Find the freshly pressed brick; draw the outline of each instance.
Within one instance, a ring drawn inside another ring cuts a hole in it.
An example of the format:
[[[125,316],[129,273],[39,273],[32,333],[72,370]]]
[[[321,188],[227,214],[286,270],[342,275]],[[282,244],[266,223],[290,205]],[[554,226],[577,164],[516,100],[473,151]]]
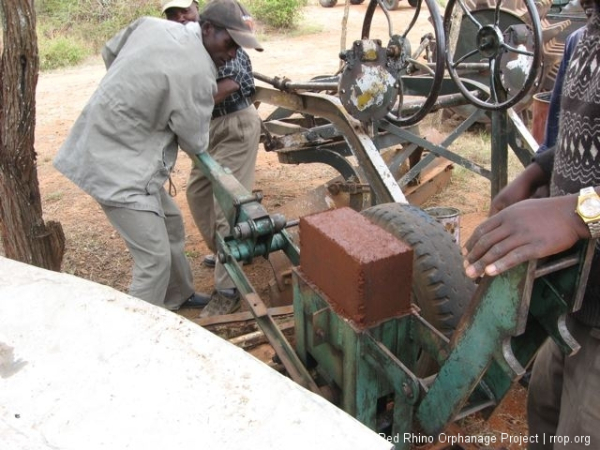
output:
[[[410,309],[412,279],[413,253],[409,246],[350,208],[340,208],[300,218],[300,267],[306,278],[327,296],[333,307],[338,313],[354,322],[358,327],[369,327],[389,318],[407,313]]]

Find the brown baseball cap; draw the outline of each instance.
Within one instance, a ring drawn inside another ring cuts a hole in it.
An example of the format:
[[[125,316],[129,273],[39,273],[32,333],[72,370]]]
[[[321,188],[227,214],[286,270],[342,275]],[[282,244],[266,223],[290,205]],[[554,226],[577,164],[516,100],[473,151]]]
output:
[[[231,37],[240,47],[247,48],[252,48],[263,52],[263,48],[256,38],[254,32],[254,21],[252,17],[245,7],[235,0],[211,0],[200,13],[200,18],[209,22],[216,26],[224,28],[227,30]]]

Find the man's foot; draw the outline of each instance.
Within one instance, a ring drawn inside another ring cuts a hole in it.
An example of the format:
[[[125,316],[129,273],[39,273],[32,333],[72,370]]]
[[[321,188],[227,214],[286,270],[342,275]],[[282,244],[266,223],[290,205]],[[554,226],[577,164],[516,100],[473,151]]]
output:
[[[199,317],[202,318],[220,315],[224,315],[234,313],[239,309],[241,305],[239,292],[234,288],[229,289],[216,290],[212,293],[210,302],[202,311]]]
[[[206,294],[200,293],[194,293],[191,297],[186,300],[179,308],[203,308],[208,305],[211,299],[211,296]]]
[[[208,254],[210,255],[206,255],[203,260],[203,265],[209,268],[214,268],[216,264],[216,258],[214,254]]]

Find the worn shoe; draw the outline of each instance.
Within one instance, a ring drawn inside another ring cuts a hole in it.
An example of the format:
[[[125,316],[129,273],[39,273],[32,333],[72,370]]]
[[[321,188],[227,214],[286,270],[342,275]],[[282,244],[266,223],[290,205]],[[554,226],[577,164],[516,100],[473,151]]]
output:
[[[201,313],[199,317],[202,318],[220,315],[230,314],[235,312],[241,307],[240,295],[236,288],[230,289],[216,290],[212,293],[210,302],[208,304]]]
[[[191,297],[186,300],[179,308],[203,308],[208,305],[211,299],[211,296],[206,294],[200,293],[194,293]]]
[[[203,265],[209,268],[214,268],[216,264],[216,256],[213,254],[208,254],[210,255],[206,255],[203,260]]]

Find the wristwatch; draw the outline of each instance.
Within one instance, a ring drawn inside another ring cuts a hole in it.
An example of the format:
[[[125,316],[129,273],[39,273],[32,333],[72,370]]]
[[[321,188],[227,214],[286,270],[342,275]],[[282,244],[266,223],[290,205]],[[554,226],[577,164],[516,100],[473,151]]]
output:
[[[580,190],[576,212],[586,224],[591,234],[591,238],[595,239],[600,237],[600,196],[598,195],[593,187],[588,187]]]

